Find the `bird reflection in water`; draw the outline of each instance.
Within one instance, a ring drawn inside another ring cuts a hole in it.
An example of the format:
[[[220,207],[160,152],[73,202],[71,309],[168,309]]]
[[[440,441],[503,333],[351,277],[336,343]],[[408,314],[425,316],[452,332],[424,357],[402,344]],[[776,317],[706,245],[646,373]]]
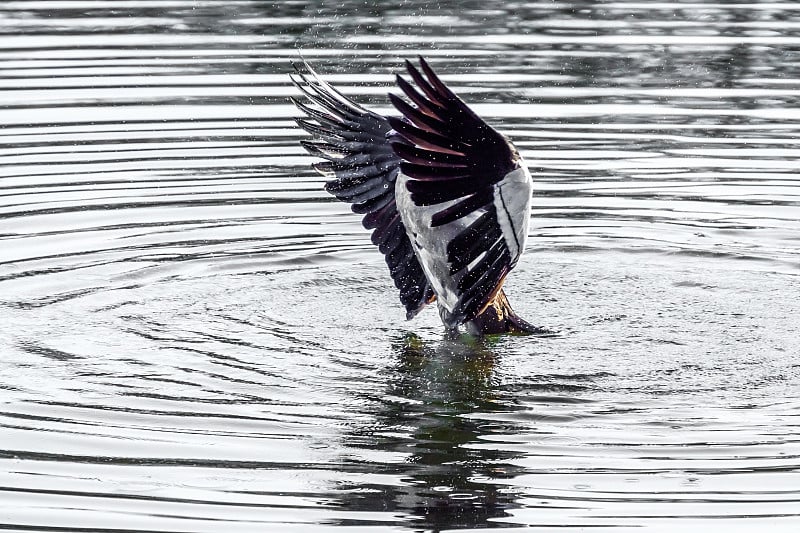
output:
[[[498,357],[491,345],[502,340],[466,336],[447,338],[436,344],[427,343],[415,335],[409,334],[393,343],[397,363],[386,370],[386,394],[375,400],[374,422],[368,427],[361,426],[347,436],[352,446],[407,456],[403,462],[394,460],[383,469],[378,464],[376,470],[400,478],[396,484],[343,486],[350,493],[341,504],[351,511],[395,512],[408,518],[413,526],[436,530],[469,527],[503,527],[502,519],[515,504],[516,494],[499,480],[516,477],[524,470],[512,463],[521,453],[493,448],[480,436],[493,433],[513,433],[517,429],[513,423],[494,424],[475,414],[507,412],[519,409],[503,395],[495,380],[495,364]]]

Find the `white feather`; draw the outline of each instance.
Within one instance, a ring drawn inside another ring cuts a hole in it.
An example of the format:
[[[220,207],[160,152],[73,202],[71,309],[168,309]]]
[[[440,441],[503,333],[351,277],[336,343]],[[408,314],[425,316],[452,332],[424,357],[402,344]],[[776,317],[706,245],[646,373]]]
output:
[[[494,203],[496,210],[499,224],[512,259],[512,266],[516,263],[524,250],[527,235],[530,212],[532,185],[532,178],[526,166],[522,166],[509,173],[499,182],[494,187]]]
[[[437,297],[437,302],[442,320],[448,327],[458,326],[458,319],[454,315],[459,296],[457,281],[450,273],[450,266],[447,259],[447,245],[481,214],[473,213],[455,221],[435,228],[431,228],[431,220],[434,214],[457,202],[459,200],[428,206],[416,206],[412,200],[406,186],[408,177],[399,172],[395,188],[396,201],[398,210],[417,257]]]
[[[397,207],[416,255],[436,295],[441,319],[449,327],[457,327],[460,318],[455,313],[459,301],[458,278],[451,275],[447,251],[448,244],[486,211],[481,209],[447,224],[432,229],[431,222],[432,216],[462,199],[428,206],[415,206],[406,187],[408,177],[400,172],[396,181],[395,190]],[[512,257],[511,265],[515,264],[524,249],[527,232],[531,198],[531,177],[527,169],[523,166],[507,174],[494,188],[494,203],[503,237]]]

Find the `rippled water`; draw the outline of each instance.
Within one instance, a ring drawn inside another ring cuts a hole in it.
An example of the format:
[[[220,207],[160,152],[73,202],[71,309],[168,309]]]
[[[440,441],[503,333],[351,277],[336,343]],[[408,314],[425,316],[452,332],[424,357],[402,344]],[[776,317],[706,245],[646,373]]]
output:
[[[635,2],[458,2],[433,9],[421,1],[309,6],[307,2],[79,1],[3,2],[0,15],[0,531],[215,531],[429,530],[519,527],[558,531],[610,526],[617,530],[797,531],[800,526],[800,289],[800,8],[793,3]],[[386,91],[404,58],[423,54],[481,114],[515,140],[537,181],[528,249],[506,287],[522,317],[563,332],[556,338],[445,339],[435,310],[407,323],[384,265],[353,213],[326,195],[299,143],[287,74],[298,49],[348,95],[388,113]]]

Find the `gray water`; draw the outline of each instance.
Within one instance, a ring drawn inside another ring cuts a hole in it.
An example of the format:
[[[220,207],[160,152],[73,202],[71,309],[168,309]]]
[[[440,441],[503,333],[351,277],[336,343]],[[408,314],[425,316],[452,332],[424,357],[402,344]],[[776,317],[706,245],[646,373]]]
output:
[[[445,2],[437,9],[422,1],[333,3],[175,0],[77,1],[0,2],[0,531],[116,532],[363,531],[527,528],[538,531],[798,531],[800,527],[800,173],[800,6],[773,2]],[[536,184],[527,252],[507,281],[507,294],[522,317],[561,332],[556,338],[446,339],[434,309],[407,323],[382,259],[348,207],[329,198],[300,145],[287,75],[298,50],[345,93],[379,111],[390,112],[386,94],[404,58],[423,54],[479,113],[513,139],[534,174]]]

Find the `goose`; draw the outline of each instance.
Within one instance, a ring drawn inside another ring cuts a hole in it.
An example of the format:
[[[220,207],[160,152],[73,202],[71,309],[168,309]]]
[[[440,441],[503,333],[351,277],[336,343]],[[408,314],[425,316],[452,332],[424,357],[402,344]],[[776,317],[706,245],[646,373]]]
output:
[[[409,321],[427,305],[435,302],[447,332],[458,332],[461,325],[474,336],[504,333],[529,334],[552,333],[520,318],[513,310],[503,289],[506,276],[516,266],[526,246],[533,178],[516,148],[508,139],[486,123],[447,87],[421,55],[418,68],[406,59],[405,66],[411,82],[398,74],[395,82],[408,101],[392,93],[388,97],[400,116],[382,116],[351,100],[321,78],[307,62],[293,63],[295,72],[288,75],[304,97],[290,99],[303,115],[295,122],[312,137],[300,142],[309,154],[322,159],[311,166],[328,179],[324,189],[338,199],[352,204],[352,211],[363,216],[362,225],[372,231],[371,240],[383,254]]]

